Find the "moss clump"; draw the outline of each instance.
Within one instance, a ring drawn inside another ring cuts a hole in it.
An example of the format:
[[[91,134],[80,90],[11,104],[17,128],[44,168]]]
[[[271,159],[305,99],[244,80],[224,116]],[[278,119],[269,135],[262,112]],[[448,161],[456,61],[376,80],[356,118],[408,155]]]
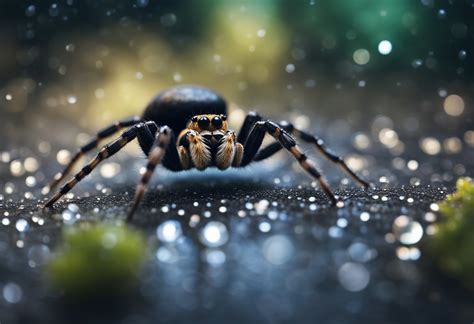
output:
[[[121,295],[130,290],[137,282],[139,271],[146,257],[146,242],[140,233],[123,225],[99,224],[83,223],[64,230],[63,235],[63,245],[49,263],[47,268],[50,281],[54,287],[63,291],[67,296],[82,297],[99,297]]]
[[[474,290],[474,184],[470,178],[459,178],[456,185],[457,189],[455,193],[447,196],[443,201],[439,203],[439,210],[444,217],[437,225],[437,230],[430,243],[431,251],[441,269],[450,274],[462,280],[468,286]]]

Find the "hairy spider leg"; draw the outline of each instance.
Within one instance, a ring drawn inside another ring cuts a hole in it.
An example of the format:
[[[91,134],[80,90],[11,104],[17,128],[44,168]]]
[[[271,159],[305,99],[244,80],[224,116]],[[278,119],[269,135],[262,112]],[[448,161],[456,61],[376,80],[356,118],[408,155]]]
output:
[[[99,163],[118,152],[120,150],[127,144],[136,138],[140,134],[146,134],[145,131],[148,131],[148,127],[157,130],[157,125],[151,121],[149,122],[143,122],[135,125],[129,128],[120,135],[117,139],[102,147],[98,154],[77,173],[49,200],[46,203],[44,207],[50,207],[58,200],[69,191],[80,181],[95,169]]]
[[[252,162],[253,159],[261,146],[266,133],[270,134],[274,139],[278,141],[281,146],[291,153],[303,168],[307,172],[319,182],[320,186],[334,205],[337,201],[328,183],[317,170],[313,162],[307,158],[307,157],[296,144],[295,139],[277,124],[268,120],[266,121],[259,121],[254,124],[253,128],[249,134],[244,145],[244,155],[242,161],[241,166],[245,166]]]
[[[132,126],[137,124],[141,122],[142,118],[138,116],[135,116],[130,118],[119,121],[103,129],[97,133],[95,137],[86,144],[80,148],[78,152],[74,155],[62,172],[57,174],[52,182],[48,186],[50,191],[56,190],[56,188],[64,178],[68,176],[70,172],[75,165],[80,159],[84,155],[98,146],[101,140],[111,136],[120,130],[124,128]]]
[[[334,153],[324,145],[324,141],[318,137],[307,132],[296,128],[290,123],[286,121],[279,122],[279,126],[289,133],[294,135],[298,137],[305,142],[315,145],[317,150],[326,158],[330,161],[336,164],[344,171],[348,174],[357,182],[365,188],[369,188],[369,183],[360,178],[346,163],[343,158],[339,156]],[[279,143],[273,143],[260,150],[256,155],[253,160],[256,161],[260,161],[265,159],[278,152],[284,147]]]
[[[161,163],[166,153],[172,138],[173,132],[168,126],[162,126],[156,134],[154,142],[149,152],[148,157],[148,162],[146,167],[146,171],[143,175],[137,187],[133,203],[131,208],[127,216],[127,221],[131,221],[136,210],[139,204],[143,198],[147,185],[152,176],[157,165]]]

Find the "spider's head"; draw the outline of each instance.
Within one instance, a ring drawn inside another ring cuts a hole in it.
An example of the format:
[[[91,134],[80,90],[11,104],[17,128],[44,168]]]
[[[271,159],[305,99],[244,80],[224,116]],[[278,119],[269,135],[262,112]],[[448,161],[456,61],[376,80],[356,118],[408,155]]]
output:
[[[187,128],[198,132],[207,131],[215,132],[213,131],[221,131],[226,132],[228,129],[228,125],[227,118],[225,115],[208,114],[204,115],[197,115],[192,117],[188,123]]]

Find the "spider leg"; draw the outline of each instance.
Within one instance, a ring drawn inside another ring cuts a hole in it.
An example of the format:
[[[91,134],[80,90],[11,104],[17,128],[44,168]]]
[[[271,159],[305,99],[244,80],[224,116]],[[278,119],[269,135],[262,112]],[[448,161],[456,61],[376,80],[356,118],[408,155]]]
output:
[[[103,129],[97,133],[95,137],[86,144],[80,148],[78,152],[74,155],[62,172],[57,174],[52,182],[48,186],[51,191],[55,189],[65,177],[67,177],[70,172],[75,165],[80,159],[84,155],[95,148],[99,145],[100,141],[114,134],[120,130],[124,128],[132,126],[137,124],[142,121],[141,117],[137,116],[130,118],[119,121]]]
[[[318,171],[314,165],[301,150],[296,144],[295,139],[277,124],[270,121],[257,121],[250,133],[244,146],[244,154],[241,165],[242,167],[251,163],[262,143],[265,135],[267,133],[274,137],[278,141],[281,146],[291,153],[303,168],[306,171],[318,181],[321,187],[334,205],[337,201],[327,182]]]
[[[255,123],[262,120],[261,116],[254,112],[249,112],[246,117],[242,125],[237,137],[237,142],[240,143],[244,144],[246,141]]]
[[[334,163],[338,165],[357,182],[363,186],[363,187],[368,188],[369,184],[358,176],[346,163],[343,158],[337,155],[325,146],[323,140],[305,131],[296,128],[290,123],[285,121],[279,122],[279,126],[289,133],[297,136],[307,143],[314,144],[319,152],[329,160]],[[253,160],[255,161],[259,161],[263,160],[280,151],[283,147],[278,143],[273,143],[260,150],[256,155]]]
[[[282,149],[283,149],[282,145],[278,142],[274,142],[263,148],[258,151],[253,159],[253,161],[261,161],[266,159],[272,156],[278,152]]]
[[[118,152],[121,149],[127,144],[136,138],[139,133],[148,129],[148,126],[152,127],[156,127],[154,122],[146,122],[137,124],[129,128],[121,134],[121,136],[103,147],[96,156],[77,173],[51,198],[47,201],[44,207],[50,207],[58,200],[69,191],[80,181],[86,176],[91,173],[94,168],[96,168],[99,163]]]
[[[161,163],[164,157],[171,140],[173,132],[168,126],[163,126],[157,133],[152,147],[149,153],[148,158],[148,162],[146,167],[146,171],[143,175],[137,187],[133,203],[131,208],[127,216],[127,221],[131,221],[136,210],[144,195],[146,188],[146,186],[151,178],[155,169],[157,165]]]

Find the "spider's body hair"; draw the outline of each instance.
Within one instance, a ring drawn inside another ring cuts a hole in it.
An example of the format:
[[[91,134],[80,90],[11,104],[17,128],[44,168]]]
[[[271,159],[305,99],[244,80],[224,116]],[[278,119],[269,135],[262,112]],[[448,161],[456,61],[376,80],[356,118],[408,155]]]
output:
[[[196,168],[199,170],[203,170],[210,166],[212,159],[210,143],[211,142],[206,139],[200,134],[190,130],[188,134],[187,133],[187,138],[189,142],[189,149],[191,160]]]
[[[193,117],[188,124],[188,128],[184,129],[179,135],[177,141],[179,157],[184,169],[195,168],[199,170],[204,170],[209,167],[216,167],[222,170],[227,169],[233,165],[238,166],[242,158],[243,152],[243,146],[236,142],[236,137],[234,131],[228,130],[228,125],[225,116],[221,115],[207,114],[209,115],[198,115]],[[218,123],[213,123],[216,119]]]

